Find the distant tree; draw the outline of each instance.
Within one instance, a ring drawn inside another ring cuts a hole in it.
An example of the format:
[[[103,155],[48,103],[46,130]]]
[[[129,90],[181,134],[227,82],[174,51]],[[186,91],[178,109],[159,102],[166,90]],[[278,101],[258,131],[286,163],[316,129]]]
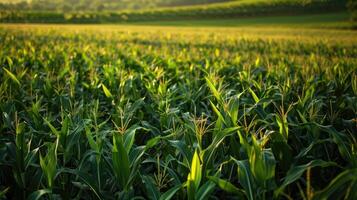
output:
[[[357,0],[349,0],[347,4],[347,6],[351,16],[350,17],[351,21],[352,21],[354,28],[357,28]]]

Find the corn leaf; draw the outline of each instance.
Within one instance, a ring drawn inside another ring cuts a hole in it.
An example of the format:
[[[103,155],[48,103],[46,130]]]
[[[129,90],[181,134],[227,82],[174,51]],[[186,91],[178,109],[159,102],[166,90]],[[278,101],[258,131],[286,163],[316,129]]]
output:
[[[111,98],[112,98],[112,95],[108,88],[102,83],[101,85],[104,93],[106,97]]]
[[[274,195],[277,196],[283,191],[285,187],[292,183],[302,176],[302,174],[309,168],[318,167],[323,167],[336,166],[336,163],[332,162],[328,162],[321,160],[315,160],[303,165],[294,166],[288,171],[286,177],[285,175],[284,180],[280,187],[275,190]]]
[[[3,68],[10,78],[11,79],[19,86],[21,86],[21,83],[20,82],[14,74],[5,68]]]
[[[198,155],[197,150],[196,150],[193,157],[191,165],[190,174],[188,176],[188,181],[192,181],[194,185],[195,190],[197,190],[199,187],[202,176],[201,165],[200,160]]]
[[[327,187],[322,190],[315,193],[312,200],[327,199],[333,194],[337,191],[341,191],[341,189],[347,189],[347,184],[352,185],[349,183],[356,183],[357,181],[357,169],[348,169],[339,174],[338,176],[333,179]],[[353,191],[352,193],[356,192],[357,191]]]
[[[129,166],[130,166],[128,154],[124,146],[123,140],[123,136],[122,136],[118,134],[114,134],[113,137],[113,145],[112,156],[114,172],[117,178],[119,183],[123,189],[126,189],[130,174],[130,170]]]
[[[160,196],[160,200],[169,200],[174,196],[176,192],[180,190],[182,187],[182,185],[177,185],[175,186],[164,193]]]
[[[240,189],[239,189],[235,186],[229,182],[223,179],[217,178],[219,177],[212,176],[208,176],[208,179],[212,181],[220,188],[225,191],[229,193],[233,193],[239,197],[239,198],[243,199],[244,197],[244,192]]]
[[[40,189],[42,190],[38,190],[32,193],[28,196],[27,200],[36,200],[43,199],[43,196],[47,194],[51,194],[53,192],[49,189]]]

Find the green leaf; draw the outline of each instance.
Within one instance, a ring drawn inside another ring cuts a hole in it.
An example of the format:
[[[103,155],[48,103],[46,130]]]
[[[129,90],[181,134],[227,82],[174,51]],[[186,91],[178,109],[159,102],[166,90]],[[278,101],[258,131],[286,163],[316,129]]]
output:
[[[28,196],[27,200],[34,200],[45,199],[41,196],[44,196],[46,194],[50,194],[53,192],[49,189],[40,189],[42,190],[38,190],[32,193]]]
[[[147,191],[147,195],[149,199],[154,200],[158,200],[160,196],[160,192],[157,189],[154,183],[155,181],[149,176],[142,176],[143,182]]]
[[[56,138],[61,138],[61,134],[50,122],[46,119],[44,119],[45,123],[49,126],[53,134],[54,134],[58,137]]]
[[[251,174],[249,167],[249,164],[247,160],[240,161],[233,158],[230,158],[237,164],[238,168],[237,167],[238,174],[238,178],[241,184],[247,193],[246,195],[247,195],[248,200],[253,200],[255,195],[253,195],[255,188],[252,175]]]
[[[3,68],[10,78],[19,86],[21,86],[21,83],[20,82],[14,74],[5,68]]]
[[[69,130],[70,118],[69,116],[65,116],[65,118],[62,122],[61,135],[67,136]]]
[[[221,103],[223,102],[220,94],[211,81],[206,77],[205,79],[208,86],[213,94],[213,95],[217,100],[220,104]]]
[[[98,152],[99,148],[97,144],[94,140],[91,132],[89,128],[87,127],[85,127],[85,133],[90,146],[93,151]]]
[[[4,195],[9,191],[10,187],[8,187],[6,188],[1,191],[0,192],[0,199],[7,197]]]
[[[216,134],[214,136],[213,140],[209,146],[204,150],[202,152],[202,157],[206,164],[210,163],[212,158],[214,157],[214,155],[218,148],[223,142],[226,137],[231,135],[240,128],[238,127],[230,127],[232,128],[227,128],[222,130],[218,130]]]
[[[200,200],[205,200],[209,198],[211,193],[214,191],[215,185],[212,181],[209,181],[207,182],[201,186],[195,195],[195,199]]]
[[[244,192],[243,192],[239,189],[229,182],[223,179],[217,178],[219,177],[212,176],[208,176],[208,179],[214,182],[220,188],[225,191],[229,193],[233,193],[237,195],[242,199],[244,198]]]
[[[193,181],[195,190],[196,191],[199,187],[202,176],[202,171],[200,161],[200,159],[198,155],[197,150],[195,152],[192,160],[190,172],[188,176],[188,181]]]
[[[289,129],[287,120],[285,116],[282,116],[276,115],[276,121],[279,127],[279,132],[283,137],[284,135],[285,140],[287,141],[288,139]]]
[[[25,169],[26,171],[28,167],[32,164],[34,164],[37,157],[37,156],[39,149],[40,148],[35,148],[35,149],[31,151],[26,155],[25,160]]]
[[[153,147],[160,142],[160,141],[162,137],[160,136],[156,136],[158,137],[155,137],[149,140],[148,141],[145,146],[146,149],[149,149]]]
[[[354,169],[350,169],[346,170],[341,173],[336,177],[332,180],[328,186],[322,190],[315,193],[312,200],[327,199],[333,194],[337,191],[340,191],[340,189],[347,189],[347,183],[352,182],[356,183],[357,179],[357,170],[356,168]],[[354,192],[356,191],[352,191],[350,192]]]
[[[353,153],[353,143],[348,136],[348,135],[341,133],[337,131],[333,128],[323,128],[328,132],[329,132],[332,137],[334,142],[335,142],[342,157],[347,161],[348,161],[353,164],[357,167],[357,154],[355,153]]]
[[[297,112],[303,123],[308,123],[307,119],[305,118],[303,114],[301,114],[301,113],[298,109]]]
[[[132,146],[134,143],[136,131],[143,128],[143,127],[136,125],[133,126],[129,128],[129,129],[125,131],[124,136],[124,146],[127,151],[130,152],[130,150],[132,147]]]
[[[113,144],[112,157],[114,172],[118,180],[121,187],[125,189],[126,189],[130,174],[130,166],[128,154],[126,150],[125,149],[123,142],[123,136],[115,133],[113,136]]]
[[[255,62],[255,66],[258,67],[260,64],[260,58],[258,56]]]
[[[266,181],[274,177],[275,175],[275,159],[273,153],[269,150],[266,149],[262,150],[260,146],[257,142],[255,138],[256,137],[252,137],[253,146],[251,148],[250,146],[249,162],[251,171],[253,175],[256,179],[258,183],[262,186],[264,185]]]
[[[46,178],[48,185],[49,188],[52,188],[53,186],[54,181],[57,169],[57,154],[58,138],[55,143],[51,144],[45,157],[42,157],[40,154],[40,165],[43,172]]]
[[[90,174],[85,173],[79,170],[68,169],[66,168],[61,168],[63,169],[59,169],[59,173],[66,172],[64,173],[69,173],[79,177],[83,182],[89,186],[96,196],[97,198],[101,200],[102,198],[102,196],[98,187]]]
[[[258,97],[255,93],[251,88],[248,88],[248,89],[254,100],[256,104],[260,101]]]
[[[285,188],[285,187],[294,182],[301,177],[301,175],[309,168],[318,167],[323,167],[336,166],[336,163],[332,162],[328,162],[321,160],[314,160],[306,164],[297,166],[293,166],[287,173],[288,174],[284,177],[284,181],[280,187],[275,190],[274,195],[275,196],[277,197]]]
[[[231,119],[232,124],[235,125],[237,124],[239,111],[239,100],[240,96],[245,92],[241,92],[243,93],[238,94],[234,99],[230,100],[229,105],[229,115]]]
[[[111,98],[112,98],[112,94],[111,93],[106,86],[102,83],[101,85],[104,93],[106,97]]]
[[[176,186],[170,189],[164,193],[160,196],[160,200],[169,200],[174,196],[176,192],[182,188],[182,185],[176,185]]]
[[[190,167],[190,163],[192,162],[191,158],[193,158],[192,152],[189,150],[188,146],[184,141],[178,140],[168,140],[169,144],[175,148],[183,155],[185,164],[188,166],[186,167]]]
[[[222,129],[223,128],[223,124],[227,125],[226,124],[226,121],[225,121],[223,116],[216,106],[210,101],[210,103],[214,111],[217,115],[218,116],[218,120],[216,122],[216,126],[218,129]]]
[[[12,57],[6,56],[6,60],[7,62],[9,67],[11,68],[13,65],[13,60],[10,58]]]
[[[195,189],[195,185],[193,180],[187,180],[186,185],[187,183],[187,192],[188,200],[195,200],[195,191],[196,193]]]

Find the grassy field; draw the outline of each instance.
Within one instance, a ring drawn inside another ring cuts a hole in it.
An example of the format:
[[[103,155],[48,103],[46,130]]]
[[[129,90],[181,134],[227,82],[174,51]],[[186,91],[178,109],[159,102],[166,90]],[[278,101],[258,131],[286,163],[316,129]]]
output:
[[[345,29],[340,26],[334,26],[336,21],[331,21],[320,24],[307,22],[299,24],[289,23],[280,23],[270,24],[265,21],[265,25],[261,24],[251,25],[246,23],[238,26],[224,26],[216,21],[211,22],[207,21],[197,21],[197,25],[191,26],[177,22],[168,23],[164,22],[150,24],[138,24],[134,23],[130,24],[110,25],[74,25],[42,24],[0,24],[0,28],[6,32],[13,32],[31,30],[44,37],[48,37],[53,30],[57,36],[58,29],[75,34],[102,37],[111,41],[116,34],[121,36],[115,40],[122,38],[130,41],[135,40],[146,42],[149,44],[159,44],[164,41],[174,43],[196,43],[203,44],[207,42],[211,42],[212,37],[216,43],[222,42],[226,43],[227,40],[236,41],[247,39],[254,40],[262,40],[267,41],[272,40],[289,42],[297,40],[301,43],[322,43],[340,45],[341,47],[350,46],[355,46],[357,42],[356,30]],[[144,37],[146,33],[149,37]],[[234,43],[230,45],[234,46]]]
[[[261,16],[276,16],[297,15],[318,14],[340,12],[347,12],[346,4],[348,0],[316,0],[312,1],[298,0],[241,0],[236,1],[189,6],[162,8],[139,10],[109,11],[84,11],[78,12],[56,11],[30,10],[12,10],[10,9],[0,10],[0,22],[11,23],[52,23],[81,24],[85,23],[89,24],[135,22],[152,22],[186,20],[222,19],[237,19]]]
[[[280,27],[313,28],[331,28],[346,29],[351,28],[352,24],[349,20],[350,15],[346,12],[332,12],[334,13],[320,14],[312,14],[292,16],[278,16],[252,17],[241,18],[221,19],[193,20],[195,19],[187,20],[156,21],[146,22],[133,22],[127,24],[142,25],[171,26],[179,26],[198,27],[202,26],[205,27],[209,26],[218,27],[255,27],[259,26],[264,27],[270,26],[268,27],[276,26]]]
[[[357,39],[355,31],[316,26],[282,25],[269,25],[229,27],[212,27],[208,22],[195,27],[154,26],[112,25],[48,25],[0,24],[0,199],[236,199],[357,199],[357,154],[356,130],[357,126]],[[333,19],[344,19],[343,15],[338,14]]]

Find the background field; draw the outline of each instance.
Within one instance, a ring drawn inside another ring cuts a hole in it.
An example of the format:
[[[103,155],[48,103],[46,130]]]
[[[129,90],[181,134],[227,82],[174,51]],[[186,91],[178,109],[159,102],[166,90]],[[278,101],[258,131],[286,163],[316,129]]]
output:
[[[255,17],[224,19],[202,19],[198,20],[193,19],[189,20],[180,20],[162,21],[136,22],[126,23],[129,25],[145,25],[168,26],[176,26],[183,27],[181,26],[196,27],[264,27],[262,28],[271,27],[278,27],[303,28],[318,28],[341,29],[352,29],[352,24],[350,21],[350,15],[346,12],[332,12],[334,13],[320,14],[310,14],[295,16],[273,16]]]
[[[25,0],[0,0],[0,9],[2,8],[18,10],[23,10],[62,11],[66,12],[71,11],[106,11],[110,10],[113,11],[135,9],[143,9],[163,7],[170,7],[190,5],[203,4],[222,2],[227,2],[231,0],[33,0],[29,1]]]
[[[284,16],[295,15],[316,14],[340,12],[347,12],[347,1],[343,0],[316,0],[312,1],[292,0],[275,0],[271,1],[261,0],[240,0],[220,3],[197,5],[192,6],[170,7],[163,8],[157,7],[154,9],[138,9],[110,11],[106,10],[102,11],[93,11],[89,9],[75,12],[70,11],[70,9],[64,10],[19,9],[14,8],[12,9],[0,8],[0,22],[37,23],[106,23],[141,22],[164,21],[215,19],[237,19],[238,21],[242,18],[261,16]]]

